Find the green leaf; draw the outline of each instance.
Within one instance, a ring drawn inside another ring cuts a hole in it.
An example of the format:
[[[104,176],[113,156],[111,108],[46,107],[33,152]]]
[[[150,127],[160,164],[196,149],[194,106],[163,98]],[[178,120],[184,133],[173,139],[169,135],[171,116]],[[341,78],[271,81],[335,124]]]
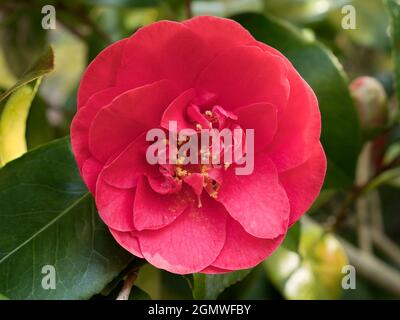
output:
[[[368,192],[382,185],[390,185],[396,187],[400,187],[400,167],[395,167],[395,168],[388,170],[385,171],[380,174],[374,179],[369,183],[368,188],[363,192]]]
[[[383,162],[384,165],[388,165],[392,163],[398,158],[400,157],[400,143],[398,142],[390,145],[387,149],[384,155]]]
[[[389,38],[387,32],[389,19],[382,0],[352,0],[347,2],[354,7],[356,14],[356,29],[342,29],[342,20],[344,16],[341,10],[344,4],[343,4],[329,15],[328,20],[331,24],[333,28],[337,28],[338,32],[344,33],[354,42],[359,45],[366,47],[375,47],[381,50],[386,50],[389,43]]]
[[[300,234],[301,230],[299,221],[297,222],[289,229],[282,244],[287,250],[297,252],[298,250],[299,245],[300,241]]]
[[[341,66],[332,53],[310,35],[276,19],[257,14],[244,14],[233,17],[253,34],[255,38],[279,50],[293,63],[296,68],[313,89],[318,97],[322,120],[322,133],[321,140],[328,159],[328,169],[325,186],[329,188],[336,188],[347,187],[351,185],[355,175],[355,168],[361,144],[361,133],[355,108],[348,89],[348,84]]]
[[[100,220],[93,201],[82,180],[76,167],[68,137],[38,148],[9,163],[0,170],[0,291],[11,299],[86,299],[101,291],[129,262],[133,258],[114,241],[107,228]],[[56,289],[46,289],[42,288],[43,266],[54,266],[56,275]]]
[[[31,106],[33,100],[40,84],[42,76],[53,70],[54,66],[54,60],[53,51],[50,46],[39,58],[36,62],[22,77],[17,83],[0,95],[0,102],[9,96],[0,116],[0,167],[25,153],[27,149],[26,134],[26,124]]]
[[[29,7],[27,3],[21,4],[13,10],[8,10],[4,8],[5,12],[1,25],[1,30],[0,45],[3,51],[8,66],[16,77],[20,77],[41,53],[47,44],[47,31],[41,27],[41,21],[43,17],[40,4],[36,3],[34,9]],[[43,5],[48,4],[43,2]]]
[[[28,117],[26,124],[26,139],[28,150],[49,142],[55,139],[56,133],[54,128],[50,124],[47,117],[48,107],[45,101],[37,94],[32,102]]]
[[[308,0],[264,0],[265,6],[265,12],[272,15],[280,17],[284,19],[299,23],[312,22],[316,21],[321,20],[328,14],[332,11],[342,7],[343,5],[348,4],[352,0],[336,0],[332,1]]]
[[[224,274],[202,274],[198,273],[193,275],[193,297],[198,300],[216,299],[220,293],[230,286],[240,281],[246,277],[251,271],[251,269],[246,269]]]
[[[302,220],[300,244],[298,253],[291,251],[281,246],[267,259],[263,263],[272,282],[280,291],[286,299],[335,299],[339,298],[341,293],[342,267],[348,263],[347,257],[343,248],[339,242],[332,234],[326,233],[317,225],[313,223],[304,223]]]
[[[130,293],[128,301],[129,300],[152,300],[149,294],[137,286],[133,286]]]
[[[154,6],[157,4],[157,0],[89,0],[89,3],[95,5],[99,6],[100,5],[109,6],[113,6],[127,8],[146,7],[150,6]]]
[[[52,48],[48,47],[46,50],[38,59],[27,72],[24,73],[17,83],[0,95],[0,102],[12,93],[18,89],[32,81],[33,81],[52,71],[54,68],[54,56]]]
[[[14,91],[7,101],[0,117],[0,166],[6,165],[4,164],[19,157],[27,151],[27,147],[25,135],[26,131],[26,123],[31,105],[32,101],[36,94],[41,78],[40,78],[35,81],[34,86],[27,84]]]
[[[9,299],[5,296],[1,294],[0,295],[0,300],[7,300]]]
[[[395,63],[396,89],[398,102],[400,100],[400,2],[396,0],[386,0],[387,6],[389,11],[391,23],[391,31],[393,47],[393,55]]]

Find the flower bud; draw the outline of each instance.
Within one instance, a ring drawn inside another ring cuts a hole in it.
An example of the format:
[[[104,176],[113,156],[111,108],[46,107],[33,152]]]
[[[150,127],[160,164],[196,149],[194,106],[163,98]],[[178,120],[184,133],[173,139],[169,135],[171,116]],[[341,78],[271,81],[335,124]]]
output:
[[[378,128],[383,126],[387,123],[388,116],[387,97],[384,89],[380,82],[379,82],[374,78],[366,76],[356,78],[350,85],[350,91],[356,106],[362,128],[369,130]]]

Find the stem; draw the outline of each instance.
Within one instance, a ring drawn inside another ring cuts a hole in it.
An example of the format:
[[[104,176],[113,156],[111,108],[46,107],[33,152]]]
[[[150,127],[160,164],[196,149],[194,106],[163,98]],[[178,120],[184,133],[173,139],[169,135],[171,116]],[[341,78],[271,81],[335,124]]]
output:
[[[141,259],[136,259],[131,263],[130,264],[130,271],[128,271],[122,288],[116,299],[117,300],[128,300],[131,291],[140,269],[146,262],[145,260]]]
[[[400,248],[390,239],[384,234],[381,232],[377,230],[372,230],[372,239],[377,248],[378,249],[389,258],[394,262],[400,266]]]
[[[137,279],[139,269],[136,269],[134,270],[133,270],[129,273],[124,282],[124,284],[121,290],[116,299],[117,300],[128,300],[133,286],[136,279]]]
[[[189,19],[193,17],[192,6],[191,0],[185,0],[185,9],[187,18]]]
[[[378,191],[374,190],[370,193],[369,197],[372,225],[373,225],[375,230],[379,231],[384,234],[384,226],[382,213],[380,197]]]
[[[372,252],[372,242],[370,233],[369,218],[369,207],[368,198],[365,196],[361,196],[356,199],[355,204],[356,213],[357,221],[357,232],[359,247],[363,250],[368,252]],[[360,155],[357,168],[357,173],[356,182],[358,185],[362,185],[366,183],[370,177],[371,167],[371,143],[367,143],[364,147]]]
[[[331,223],[326,223],[326,228],[331,231],[333,231],[342,226],[343,223],[346,219],[352,205],[358,198],[369,190],[370,185],[378,175],[382,173],[382,171],[378,171],[368,179],[369,180],[360,186],[355,185],[351,188],[336,215],[335,219],[333,219]]]

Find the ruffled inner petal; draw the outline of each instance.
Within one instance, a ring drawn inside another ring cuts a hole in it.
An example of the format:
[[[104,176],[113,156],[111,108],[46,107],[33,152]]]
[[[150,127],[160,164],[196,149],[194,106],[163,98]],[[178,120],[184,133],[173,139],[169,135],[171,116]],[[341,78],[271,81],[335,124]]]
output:
[[[229,168],[224,176],[224,179],[216,199],[222,203],[233,218],[239,222],[248,233],[258,238],[273,239],[285,233],[287,229],[290,209],[288,199],[284,189],[280,184],[278,178],[278,174],[272,161],[266,155],[260,155],[255,158],[253,173],[249,175],[236,175],[233,167]]]
[[[168,194],[161,194],[154,191],[149,184],[146,177],[142,176],[139,180],[137,185],[134,206],[134,224],[136,229],[140,231],[152,229],[153,230],[162,228],[173,222],[188,206],[194,203],[193,197],[189,190],[185,189],[178,193]]]

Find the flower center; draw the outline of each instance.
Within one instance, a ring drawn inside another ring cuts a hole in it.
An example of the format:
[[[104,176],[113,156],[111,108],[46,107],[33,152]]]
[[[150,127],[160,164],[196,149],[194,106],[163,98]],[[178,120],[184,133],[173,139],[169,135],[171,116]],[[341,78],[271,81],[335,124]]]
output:
[[[211,108],[203,110],[198,106],[192,103],[186,108],[186,114],[188,121],[193,127],[189,134],[178,134],[176,143],[172,144],[172,141],[166,140],[165,142],[168,156],[168,160],[171,160],[171,147],[176,152],[175,161],[167,161],[167,164],[161,164],[159,169],[163,177],[162,183],[164,187],[162,193],[172,193],[179,192],[183,186],[188,185],[196,195],[198,200],[198,206],[201,207],[201,195],[204,189],[212,198],[217,198],[222,181],[223,171],[228,169],[233,162],[234,152],[237,151],[242,155],[245,151],[245,140],[244,131],[235,123],[237,116],[218,105],[215,105]],[[233,133],[239,131],[239,136]]]

